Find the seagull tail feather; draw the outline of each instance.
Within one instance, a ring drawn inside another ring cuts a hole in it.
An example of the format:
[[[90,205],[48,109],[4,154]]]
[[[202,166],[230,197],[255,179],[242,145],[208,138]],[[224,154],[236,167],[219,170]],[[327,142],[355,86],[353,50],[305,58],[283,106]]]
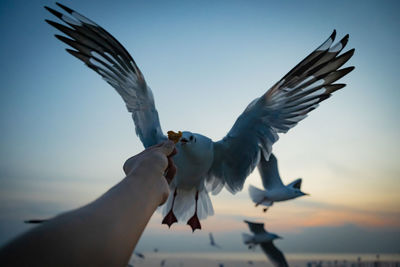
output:
[[[251,185],[249,185],[249,193],[250,197],[254,203],[259,204],[263,203],[263,201],[265,197],[265,192],[267,191],[262,190]]]
[[[196,207],[195,198],[196,193],[197,189],[185,190],[177,187],[177,194],[175,200],[174,199],[173,211],[178,221],[182,222],[186,221],[193,216]],[[213,216],[214,212],[213,206],[207,191],[204,189],[198,191],[197,211],[197,215],[200,220],[206,219],[209,216]],[[171,208],[172,204],[172,194],[170,194],[168,199],[162,207],[162,213],[164,217]],[[175,188],[175,186],[171,186],[170,190],[173,191]]]

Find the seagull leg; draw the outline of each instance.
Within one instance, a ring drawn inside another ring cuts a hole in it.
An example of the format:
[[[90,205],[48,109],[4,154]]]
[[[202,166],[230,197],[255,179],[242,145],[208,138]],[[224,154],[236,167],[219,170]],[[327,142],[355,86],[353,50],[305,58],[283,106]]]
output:
[[[199,220],[197,216],[197,209],[198,195],[198,191],[196,191],[195,202],[195,211],[193,216],[188,220],[187,224],[191,226],[193,232],[197,229],[201,229],[201,225]]]
[[[172,202],[171,208],[170,210],[164,218],[162,222],[162,224],[166,224],[170,229],[170,227],[172,224],[177,222],[177,219],[174,213],[173,214],[173,209],[175,198],[177,194],[177,190],[175,187],[175,189]]]

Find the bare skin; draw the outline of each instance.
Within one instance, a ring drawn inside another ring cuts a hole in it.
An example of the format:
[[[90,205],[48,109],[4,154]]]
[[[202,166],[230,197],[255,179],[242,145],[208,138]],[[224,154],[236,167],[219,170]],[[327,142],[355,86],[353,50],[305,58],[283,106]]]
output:
[[[169,183],[177,171],[170,158],[176,153],[173,141],[166,141],[158,145],[149,148],[127,160],[123,167],[126,177],[95,201],[75,210],[67,212],[47,221],[13,240],[0,250],[0,266],[126,266],[131,255],[147,223],[157,207],[165,202],[169,194]]]

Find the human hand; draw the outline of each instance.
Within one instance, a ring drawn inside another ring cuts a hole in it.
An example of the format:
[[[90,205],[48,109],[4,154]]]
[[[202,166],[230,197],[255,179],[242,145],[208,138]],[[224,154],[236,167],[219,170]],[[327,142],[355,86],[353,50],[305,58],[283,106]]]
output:
[[[177,151],[173,142],[168,140],[148,148],[136,155],[128,159],[124,164],[123,169],[128,178],[129,176],[136,177],[140,177],[153,183],[160,184],[161,204],[165,202],[169,194],[169,184],[176,173],[176,167],[172,161],[171,157],[175,155]]]

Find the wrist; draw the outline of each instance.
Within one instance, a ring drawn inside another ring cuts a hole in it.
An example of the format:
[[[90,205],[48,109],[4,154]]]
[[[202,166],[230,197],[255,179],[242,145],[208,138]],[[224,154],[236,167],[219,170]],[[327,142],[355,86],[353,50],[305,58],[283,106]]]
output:
[[[131,184],[133,191],[138,194],[142,194],[152,203],[156,202],[156,207],[164,203],[168,197],[169,193],[169,186],[165,178],[161,175],[158,176],[154,175],[149,175],[147,171],[143,172],[139,170],[133,170],[130,174],[126,176],[125,181],[126,180]]]

